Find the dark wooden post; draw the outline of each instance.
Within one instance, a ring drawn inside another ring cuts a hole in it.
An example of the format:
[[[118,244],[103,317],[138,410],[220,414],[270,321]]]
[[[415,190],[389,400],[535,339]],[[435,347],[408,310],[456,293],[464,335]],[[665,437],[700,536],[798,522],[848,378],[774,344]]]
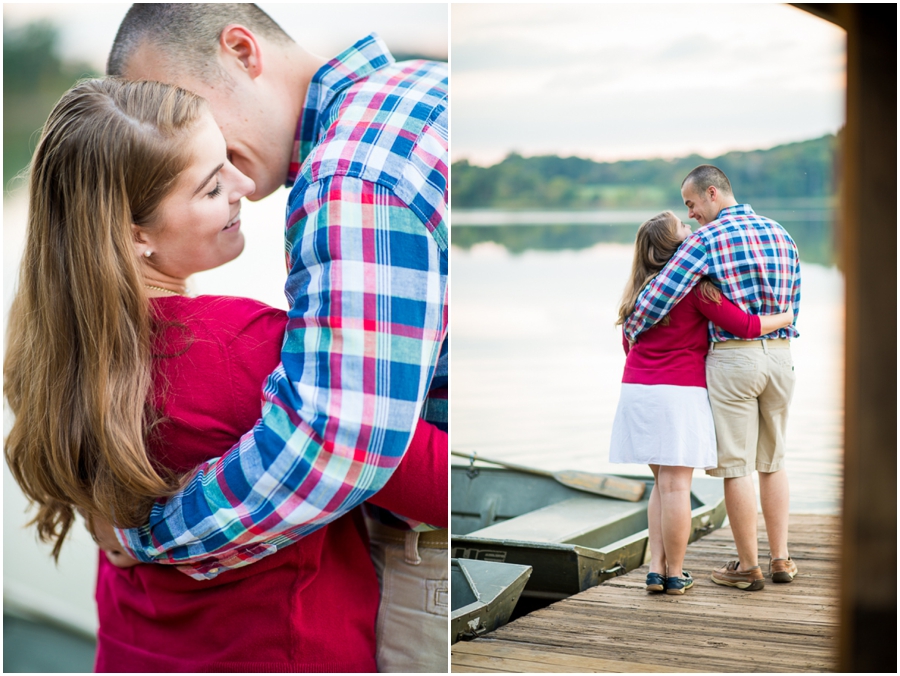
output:
[[[846,276],[844,486],[841,574],[841,627],[838,648],[838,671],[896,673],[897,667],[897,422],[897,159],[897,10],[895,4],[825,4],[796,6],[838,24],[847,31],[847,120],[842,147],[840,259]]]

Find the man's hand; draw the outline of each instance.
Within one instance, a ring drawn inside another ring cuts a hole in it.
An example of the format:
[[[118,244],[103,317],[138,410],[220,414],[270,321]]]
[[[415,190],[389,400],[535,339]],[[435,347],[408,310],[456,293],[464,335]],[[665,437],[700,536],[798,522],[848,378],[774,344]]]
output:
[[[105,553],[110,563],[119,568],[129,568],[141,562],[125,553],[115,536],[112,524],[103,518],[86,514],[83,510],[79,509],[79,513],[84,517],[86,526],[91,534],[92,538]]]

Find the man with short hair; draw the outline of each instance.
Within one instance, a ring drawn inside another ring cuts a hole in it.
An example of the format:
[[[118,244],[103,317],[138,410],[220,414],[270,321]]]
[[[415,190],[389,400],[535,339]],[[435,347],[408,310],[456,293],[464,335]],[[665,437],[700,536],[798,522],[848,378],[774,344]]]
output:
[[[707,376],[708,391],[715,422],[719,465],[706,473],[724,478],[726,507],[739,557],[712,573],[714,583],[751,591],[764,588],[764,578],[757,557],[757,501],[751,475],[755,468],[759,474],[760,496],[770,548],[770,567],[773,582],[790,582],[798,571],[788,552],[789,488],[784,462],[786,422],[795,379],[788,341],[800,335],[793,325],[749,342],[741,339],[711,324]],[[800,298],[800,272],[798,248],[780,224],[756,214],[748,204],[738,204],[726,175],[713,165],[701,165],[689,173],[682,183],[682,196],[689,215],[702,226],[685,241],[663,270],[639,296],[635,311],[624,325],[626,335],[633,340],[667,314],[703,276],[708,276],[740,309],[757,315],[781,313],[792,306],[796,322]]]
[[[447,64],[425,61],[396,63],[381,40],[372,34],[329,61],[305,51],[259,8],[251,4],[134,4],[120,26],[107,66],[108,74],[177,84],[206,98],[225,137],[229,161],[256,183],[250,200],[259,200],[285,184],[291,186],[286,227],[288,322],[280,366],[264,383],[262,417],[227,455],[205,464],[181,493],[156,504],[147,527],[116,532],[126,549],[141,561],[183,564],[197,578],[211,578],[228,569],[258,560],[350,511],[383,487],[402,458],[420,417],[447,432],[447,308],[448,230],[446,222],[448,148]],[[447,532],[377,510],[370,522],[376,565],[388,569],[386,548],[395,548],[421,579],[423,589],[394,589],[395,596],[413,592],[422,608],[395,637],[418,661],[378,653],[380,671],[446,671]],[[429,654],[424,644],[439,641],[439,654]],[[379,628],[379,651],[386,630]]]

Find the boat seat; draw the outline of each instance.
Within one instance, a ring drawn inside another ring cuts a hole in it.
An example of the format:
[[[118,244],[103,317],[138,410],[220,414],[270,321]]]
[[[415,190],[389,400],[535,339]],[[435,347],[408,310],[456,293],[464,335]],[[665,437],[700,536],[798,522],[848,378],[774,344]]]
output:
[[[469,533],[465,537],[565,544],[582,544],[582,538],[603,529],[618,530],[614,524],[639,518],[647,512],[647,501],[631,502],[585,496],[571,498],[518,516]]]

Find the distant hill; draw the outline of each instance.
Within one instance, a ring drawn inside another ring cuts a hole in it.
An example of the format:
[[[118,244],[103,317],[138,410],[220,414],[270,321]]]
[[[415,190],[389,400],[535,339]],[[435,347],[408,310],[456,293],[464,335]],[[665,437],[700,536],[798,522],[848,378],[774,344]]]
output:
[[[605,163],[577,157],[541,156],[527,158],[512,153],[499,163],[490,167],[478,167],[464,160],[452,164],[451,200],[455,208],[546,209],[582,209],[635,207],[651,205],[671,205],[674,198],[680,202],[680,185],[685,175],[698,164],[714,164],[723,170],[731,179],[738,200],[816,198],[830,197],[838,193],[835,181],[838,144],[838,137],[830,134],[816,139],[782,145],[770,149],[730,153],[711,159],[695,155],[672,160],[654,159]]]

